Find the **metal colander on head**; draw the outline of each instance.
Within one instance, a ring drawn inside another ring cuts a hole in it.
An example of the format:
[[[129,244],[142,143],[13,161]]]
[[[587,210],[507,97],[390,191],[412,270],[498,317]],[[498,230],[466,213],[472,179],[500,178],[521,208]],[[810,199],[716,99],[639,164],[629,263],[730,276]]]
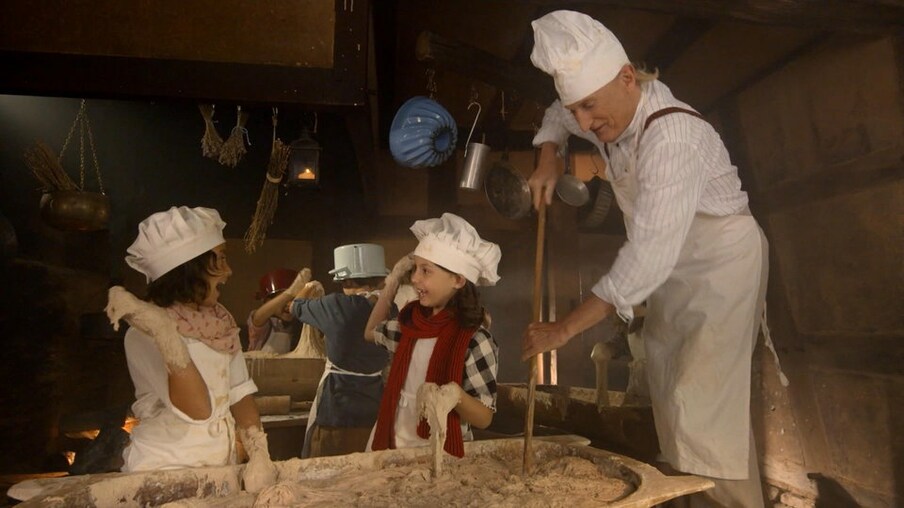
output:
[[[385,254],[382,246],[374,244],[361,243],[340,246],[334,249],[334,269],[328,272],[334,276],[334,281],[339,281],[347,279],[377,277],[382,277],[390,273],[385,264]]]

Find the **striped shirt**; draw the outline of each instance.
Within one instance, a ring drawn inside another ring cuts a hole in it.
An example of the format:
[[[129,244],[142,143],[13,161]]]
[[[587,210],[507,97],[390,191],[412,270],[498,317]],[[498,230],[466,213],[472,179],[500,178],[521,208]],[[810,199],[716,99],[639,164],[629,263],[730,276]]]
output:
[[[723,141],[708,122],[689,114],[675,113],[663,116],[651,123],[645,133],[641,132],[648,117],[656,111],[669,107],[693,108],[675,98],[667,86],[658,81],[641,84],[641,99],[632,121],[615,142],[607,144],[608,153],[592,131],[582,132],[571,112],[556,101],[546,110],[541,128],[533,140],[535,147],[550,141],[563,148],[570,135],[576,135],[593,143],[607,162],[606,175],[613,185],[617,200],[624,213],[628,240],[621,248],[609,272],[591,289],[596,296],[614,305],[622,319],[630,320],[633,316],[632,306],[641,303],[666,280],[676,263],[695,214],[722,216],[749,213],[746,193],[742,190],[736,167],[732,165]],[[633,180],[634,193],[628,192],[622,182]]]

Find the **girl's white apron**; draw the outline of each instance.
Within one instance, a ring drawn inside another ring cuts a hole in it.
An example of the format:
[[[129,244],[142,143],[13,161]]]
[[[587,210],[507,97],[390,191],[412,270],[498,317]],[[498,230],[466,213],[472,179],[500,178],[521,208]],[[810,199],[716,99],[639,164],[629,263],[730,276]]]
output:
[[[130,445],[123,452],[124,463],[123,471],[133,471],[226,465],[236,462],[234,419],[230,410],[230,381],[229,370],[233,355],[217,351],[194,339],[184,339],[191,358],[207,385],[211,399],[212,415],[205,421],[189,423],[186,416],[177,416],[178,409],[168,407],[158,400],[137,401],[133,407],[136,414],[152,415],[142,419],[132,432]],[[154,405],[148,408],[136,407],[143,403]]]

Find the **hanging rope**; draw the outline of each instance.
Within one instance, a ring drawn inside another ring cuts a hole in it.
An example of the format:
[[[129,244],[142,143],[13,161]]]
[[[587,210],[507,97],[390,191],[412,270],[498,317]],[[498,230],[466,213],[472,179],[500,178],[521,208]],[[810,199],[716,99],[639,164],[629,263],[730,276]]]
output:
[[[425,73],[427,80],[426,88],[430,99],[435,100],[437,89],[435,78],[435,70],[431,67],[426,69]]]
[[[45,191],[68,190],[86,191],[85,137],[87,137],[100,193],[105,193],[103,185],[92,131],[87,113],[87,101],[82,98],[77,116],[71,126],[59,155],[55,155],[48,145],[39,141],[25,151],[25,161]],[[77,128],[79,135],[79,184],[75,184],[63,168],[62,161]]]
[[[278,108],[273,107],[272,112],[272,125],[273,129],[271,153],[261,193],[250,225],[244,236],[245,250],[250,254],[255,252],[265,239],[266,233],[274,218],[278,203],[278,188],[287,167],[290,150],[288,146],[277,138]]]

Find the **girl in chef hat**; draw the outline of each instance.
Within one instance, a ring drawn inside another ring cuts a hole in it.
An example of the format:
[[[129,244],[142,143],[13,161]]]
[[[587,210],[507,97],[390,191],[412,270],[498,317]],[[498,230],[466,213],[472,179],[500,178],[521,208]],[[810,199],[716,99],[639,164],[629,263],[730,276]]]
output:
[[[148,278],[147,301],[140,300],[120,286],[111,287],[106,311],[115,328],[122,318],[132,326],[125,336],[125,350],[130,374],[136,388],[136,401],[131,408],[141,423],[132,430],[130,445],[125,449],[123,471],[132,471],[225,465],[235,462],[235,427],[251,460],[244,472],[245,490],[256,492],[276,481],[276,470],[270,458],[257,407],[252,396],[258,389],[249,377],[239,343],[239,329],[231,314],[218,302],[220,286],[233,274],[226,259],[226,247],[222,231],[225,225],[215,209],[180,206],[154,214],[140,223],[138,237],[128,249],[127,263]]]
[[[365,338],[383,346],[395,353],[368,450],[427,446],[430,429],[418,410],[417,395],[419,388],[426,383],[440,385],[443,392],[454,397],[454,409],[447,416],[447,432],[444,449],[452,455],[463,457],[463,441],[471,439],[470,427],[485,428],[491,423],[495,408],[498,347],[487,329],[488,317],[480,303],[477,286],[493,286],[499,279],[497,269],[501,256],[500,246],[482,239],[467,221],[451,213],[444,213],[441,218],[417,221],[410,229],[420,242],[414,252],[398,261],[385,280],[385,287],[372,312],[365,331]],[[409,273],[418,298],[404,307],[396,319],[386,321],[400,283]]]

